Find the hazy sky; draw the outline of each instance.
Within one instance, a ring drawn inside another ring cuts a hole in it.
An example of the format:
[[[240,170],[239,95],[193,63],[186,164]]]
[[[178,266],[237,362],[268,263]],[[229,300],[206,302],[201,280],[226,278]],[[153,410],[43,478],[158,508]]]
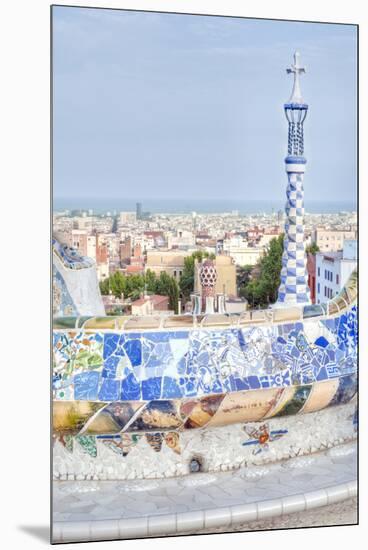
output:
[[[302,93],[310,108],[305,124],[305,154],[308,161],[305,179],[305,193],[309,200],[354,200],[356,181],[356,30],[355,26],[118,11],[81,8],[55,7],[53,11],[54,79],[54,197],[119,197],[133,199],[194,197],[199,198],[279,199],[285,197],[286,177],[283,161],[287,145],[287,125],[282,104],[289,99],[293,78],[284,71],[291,64],[294,51],[298,48],[307,71],[302,77]]]

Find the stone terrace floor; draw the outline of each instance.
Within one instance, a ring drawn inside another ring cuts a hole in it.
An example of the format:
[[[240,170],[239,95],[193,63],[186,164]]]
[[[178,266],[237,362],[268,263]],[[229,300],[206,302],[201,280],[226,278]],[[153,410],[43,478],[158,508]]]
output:
[[[55,481],[53,487],[54,542],[77,540],[98,540],[196,532],[216,532],[255,528],[255,521],[284,516],[290,513],[307,511],[314,507],[323,506],[355,496],[355,485],[357,464],[356,443],[350,443],[333,448],[323,453],[294,458],[284,462],[217,473],[198,473],[180,478],[118,481]]]

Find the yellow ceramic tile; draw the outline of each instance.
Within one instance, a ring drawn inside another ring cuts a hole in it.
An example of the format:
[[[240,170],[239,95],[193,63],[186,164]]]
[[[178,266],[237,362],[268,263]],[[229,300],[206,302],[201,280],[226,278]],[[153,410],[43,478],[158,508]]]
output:
[[[94,414],[105,406],[104,403],[84,401],[54,401],[52,409],[53,415],[53,430],[56,434],[58,432],[67,433],[79,433],[86,423]]]
[[[338,313],[339,313],[339,309],[335,301],[333,300],[332,300],[328,302],[328,314],[330,315],[334,315]]]
[[[105,407],[89,420],[80,433],[85,435],[110,434],[115,434],[119,433],[126,428],[139,411],[144,407],[144,403],[133,401],[116,401],[105,405]]]
[[[276,415],[276,414],[280,413],[287,403],[293,398],[296,388],[295,386],[289,386],[282,389],[279,395],[274,404],[267,413],[264,418],[269,418]]]
[[[227,394],[218,410],[208,425],[208,427],[217,426],[222,426],[234,423],[240,423],[257,421],[263,418],[266,414],[274,405],[282,393],[282,389],[273,388],[269,389],[249,390]]]
[[[328,406],[335,394],[338,388],[339,384],[339,378],[328,380],[315,383],[312,388],[311,392],[304,406],[299,413],[307,413],[317,411],[322,409]]]
[[[150,329],[154,328],[158,329],[162,320],[159,316],[133,316],[131,317],[119,317],[118,326],[119,329],[130,330],[135,330]]]
[[[174,430],[179,428],[183,425],[183,420],[180,414],[180,400],[153,400],[146,404],[135,418],[133,422],[129,423],[127,431],[136,432],[134,431],[167,430]]]
[[[285,308],[275,309],[273,313],[274,313],[274,322],[283,322],[300,320],[302,315],[301,312],[301,308],[297,307],[289,307]]]
[[[166,434],[164,434],[164,438],[165,442],[169,448],[173,450],[176,454],[181,454],[180,439],[180,435],[176,432],[169,432]]]
[[[208,424],[208,423],[217,411],[220,405],[224,398],[223,394],[216,396],[210,396],[201,398],[201,400],[195,404],[186,421],[184,425],[184,429],[190,429],[203,427]]]
[[[95,317],[88,320],[84,323],[83,328],[83,329],[87,330],[110,329],[115,329],[115,317],[111,316],[112,317]]]
[[[91,419],[86,424],[79,433],[79,435],[85,435],[114,434],[118,434],[121,430],[121,429],[111,416],[104,414],[102,410],[102,412]]]

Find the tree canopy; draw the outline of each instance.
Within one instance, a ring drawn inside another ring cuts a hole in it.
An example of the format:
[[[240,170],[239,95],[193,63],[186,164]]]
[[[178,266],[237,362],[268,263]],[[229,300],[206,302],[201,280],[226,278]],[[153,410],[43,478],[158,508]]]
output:
[[[258,278],[253,278],[244,286],[240,288],[240,295],[247,299],[251,307],[265,307],[277,300],[278,289],[280,284],[280,275],[282,263],[283,244],[284,234],[274,238],[270,241],[268,249],[258,262],[257,266],[259,274]]]
[[[311,244],[307,246],[306,251],[308,253],[315,255],[320,250],[316,242],[312,242]]]
[[[147,270],[145,275],[137,274],[125,275],[120,272],[116,272],[104,280],[100,282],[100,290],[103,295],[107,295],[111,292],[114,296],[119,298],[122,296],[135,300],[139,298],[141,294],[145,291],[149,294],[157,294],[169,297],[169,308],[177,313],[178,308],[179,288],[176,280],[165,272],[161,272],[159,278],[152,270]]]
[[[254,266],[249,264],[247,264],[243,266],[239,266],[237,269],[237,273],[236,277],[237,281],[237,286],[240,292],[250,281],[252,272],[254,268]]]

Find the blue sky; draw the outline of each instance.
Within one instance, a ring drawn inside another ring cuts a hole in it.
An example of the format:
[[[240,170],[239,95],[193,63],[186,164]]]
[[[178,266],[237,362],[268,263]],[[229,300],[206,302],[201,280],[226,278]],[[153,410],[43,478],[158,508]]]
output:
[[[119,11],[80,8],[54,7],[53,11],[54,77],[54,197],[94,198],[116,197],[137,200],[146,198],[169,199],[193,198],[202,199],[279,199],[285,197],[286,177],[283,163],[287,145],[287,126],[282,104],[289,99],[293,79],[285,70],[291,63],[295,49],[299,49],[307,73],[301,77],[304,100],[309,104],[309,113],[305,123],[305,155],[308,161],[305,179],[305,197],[309,201],[356,200],[356,30],[355,26]]]

